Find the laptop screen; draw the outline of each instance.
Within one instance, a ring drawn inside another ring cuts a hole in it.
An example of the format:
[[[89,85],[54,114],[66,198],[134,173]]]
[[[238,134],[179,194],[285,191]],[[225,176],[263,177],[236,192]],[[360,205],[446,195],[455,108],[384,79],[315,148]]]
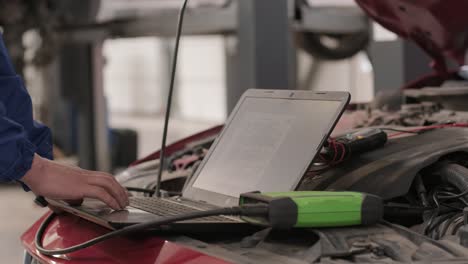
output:
[[[236,112],[232,114],[231,121],[224,130],[218,141],[199,169],[192,186],[194,188],[237,198],[242,193],[253,191],[269,192],[274,191],[289,191],[295,188],[315,154],[323,139],[327,136],[343,107],[343,102],[338,100],[331,101],[290,98],[271,98],[251,97],[247,96],[240,102]],[[214,203],[220,205],[224,204]]]

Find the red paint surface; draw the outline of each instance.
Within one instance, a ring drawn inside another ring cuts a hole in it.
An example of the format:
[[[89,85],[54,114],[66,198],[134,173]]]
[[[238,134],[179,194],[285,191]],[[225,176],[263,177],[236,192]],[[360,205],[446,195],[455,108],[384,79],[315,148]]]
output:
[[[45,256],[36,251],[34,241],[37,230],[44,219],[47,215],[45,215],[24,233],[21,240],[27,251],[44,263],[53,264],[79,264],[83,263],[100,264],[112,263],[127,264],[133,263],[144,264],[225,264],[230,263],[217,258],[213,257],[183,246],[162,239],[154,236],[148,237],[122,237],[103,242],[92,247],[58,258]],[[51,223],[43,239],[43,246],[48,249],[61,248],[65,248],[78,244],[109,232],[109,230],[95,224],[72,215],[60,215]],[[172,145],[168,146],[168,154],[183,149],[188,143],[218,134],[222,130],[222,125],[208,130],[179,141]],[[134,163],[137,164],[149,160],[155,159],[159,157],[159,152],[156,152],[141,160]]]
[[[38,228],[41,223],[46,216],[40,219],[30,228],[26,232],[21,238],[23,244],[28,252],[43,263],[52,264],[59,264],[63,263],[72,264],[86,263],[95,264],[119,263],[126,264],[227,264],[227,262],[186,247],[170,242],[154,236],[148,237],[124,237],[112,239],[83,250],[58,258],[41,255],[36,249],[34,245],[34,238]],[[49,249],[70,247],[109,232],[109,230],[87,221],[71,215],[61,215],[54,220],[49,227],[44,237],[43,242],[44,247]]]
[[[466,50],[468,46],[468,16],[465,14],[468,9],[468,1],[462,0],[359,0],[356,1],[366,13],[376,21],[388,29],[396,33],[400,36],[414,41],[434,59],[433,67],[439,74],[443,75],[448,74],[448,69],[443,58],[450,58],[456,60],[459,64],[463,64]]]

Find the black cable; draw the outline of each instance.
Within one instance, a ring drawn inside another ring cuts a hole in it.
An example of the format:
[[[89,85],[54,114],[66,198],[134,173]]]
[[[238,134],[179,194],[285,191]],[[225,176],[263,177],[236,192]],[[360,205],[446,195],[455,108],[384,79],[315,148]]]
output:
[[[464,225],[463,216],[459,219],[462,221],[460,221],[453,226],[455,227],[453,227],[451,235],[455,235],[460,228]]]
[[[445,203],[441,203],[441,207],[442,206],[458,211],[463,211],[463,208],[457,207],[450,204]]]
[[[455,220],[460,214],[461,213],[454,213],[448,214],[440,217],[438,222],[434,228],[435,238],[435,239],[439,240],[441,236],[442,236],[445,234],[441,232],[443,231],[446,232],[446,230],[442,229],[441,231],[440,226],[445,223],[446,224],[451,224],[451,222]]]
[[[460,211],[464,209],[456,207],[446,203],[441,203],[439,200],[443,201],[446,200],[456,199],[461,200],[462,204],[463,203],[467,202],[461,199],[465,196],[468,195],[468,191],[465,191],[459,194],[455,194],[450,191],[442,191],[439,187],[439,190],[435,190],[432,194],[432,198],[434,202],[435,206],[435,208],[428,221],[424,228],[423,233],[429,235],[437,226],[437,225],[441,223],[440,221],[435,222],[436,219],[440,212],[440,207],[443,206]],[[440,194],[444,194],[446,196],[439,196]]]
[[[435,219],[438,215],[440,210],[440,204],[437,197],[437,190],[435,190],[432,194],[432,198],[436,207],[432,213],[423,230],[423,234],[428,235],[429,231],[432,227],[433,223]]]
[[[465,207],[468,207],[468,201],[465,199],[467,198],[461,197],[457,199],[463,203]],[[463,209],[462,210],[463,212]]]
[[[451,218],[456,215],[456,213],[452,213],[450,214],[442,215],[438,217],[436,217],[431,226],[428,227],[427,232],[427,233],[432,235],[430,236],[436,240],[439,234],[435,231],[437,231],[436,228],[445,221]]]
[[[244,206],[240,207],[223,208],[206,211],[193,212],[181,215],[168,217],[148,222],[132,225],[119,230],[113,231],[80,244],[64,249],[45,249],[42,244],[42,238],[48,226],[56,215],[53,213],[45,219],[37,231],[35,239],[35,244],[38,251],[42,254],[50,256],[57,255],[67,254],[90,247],[103,241],[119,236],[128,235],[128,234],[138,232],[163,225],[165,225],[176,222],[205,217],[220,215],[229,215],[233,216],[237,215],[252,216],[264,216],[268,214],[268,206]]]
[[[439,213],[437,209],[433,211],[430,217],[423,230],[423,234],[425,235],[429,235],[429,230],[433,229],[432,228],[433,223],[438,214]]]
[[[166,144],[168,128],[171,108],[172,103],[172,99],[175,82],[175,80],[177,65],[178,54],[182,29],[184,16],[188,0],[184,0],[184,1],[179,14],[175,44],[174,54],[172,64],[170,83],[168,94],[167,106],[166,107],[165,120],[163,130],[162,142],[161,146],[160,155],[159,160],[160,158],[160,163],[157,180],[157,183],[155,191],[156,196],[159,197],[161,196],[160,189],[160,185],[164,168],[164,163]]]
[[[463,215],[459,213],[457,214],[456,214],[448,220],[446,222],[442,229],[441,229],[439,234],[441,238],[442,237],[445,236],[450,226],[463,216]]]
[[[462,197],[456,197],[460,195],[458,193],[458,195],[454,193],[448,192],[441,192],[438,194],[443,194],[448,195],[450,196],[446,196],[438,197],[438,198],[444,201],[445,200],[456,200],[460,202],[466,207],[468,207],[468,202],[465,197],[461,196]],[[463,210],[463,207],[462,209],[458,208],[459,210]]]
[[[465,191],[461,193],[456,195],[452,195],[439,197],[439,199],[447,200],[448,199],[454,199],[462,197],[468,195],[468,190],[466,191]]]

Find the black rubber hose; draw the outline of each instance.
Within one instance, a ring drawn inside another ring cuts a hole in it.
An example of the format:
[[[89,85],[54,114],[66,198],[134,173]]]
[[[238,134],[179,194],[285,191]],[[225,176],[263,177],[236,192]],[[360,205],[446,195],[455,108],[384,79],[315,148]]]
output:
[[[443,182],[448,183],[452,185],[461,191],[462,193],[468,191],[468,168],[465,167],[457,164],[445,164],[440,167],[437,172],[440,176]]]

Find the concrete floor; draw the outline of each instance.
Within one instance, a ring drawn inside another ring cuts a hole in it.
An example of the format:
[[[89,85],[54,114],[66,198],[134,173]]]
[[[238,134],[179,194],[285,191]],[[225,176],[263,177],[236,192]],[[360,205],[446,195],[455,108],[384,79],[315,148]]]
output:
[[[37,219],[46,212],[46,209],[36,206],[33,201],[34,197],[33,193],[25,193],[22,188],[16,185],[0,185],[0,223],[0,263],[22,263],[23,255],[23,250],[19,239],[23,232],[30,226],[31,226],[33,221]]]
[[[34,197],[33,193],[25,193],[22,188],[16,185],[0,185],[0,264],[7,263],[7,264],[22,263],[23,251],[19,238],[26,229],[36,220],[47,211],[35,205],[33,201]],[[139,156],[142,157],[160,148],[162,131],[163,120],[159,117],[137,117],[117,115],[113,115],[110,122],[112,127],[122,127],[135,129],[139,135]],[[168,143],[211,127],[216,123],[208,122],[198,122],[178,120],[174,119],[171,123],[168,139]]]

